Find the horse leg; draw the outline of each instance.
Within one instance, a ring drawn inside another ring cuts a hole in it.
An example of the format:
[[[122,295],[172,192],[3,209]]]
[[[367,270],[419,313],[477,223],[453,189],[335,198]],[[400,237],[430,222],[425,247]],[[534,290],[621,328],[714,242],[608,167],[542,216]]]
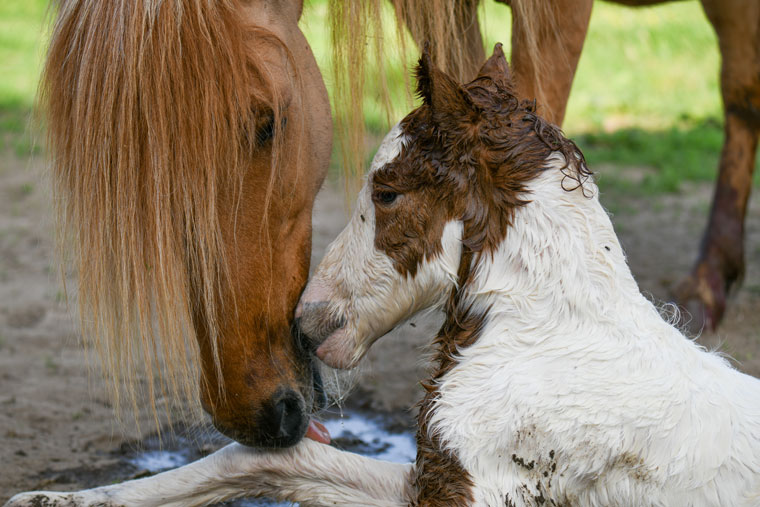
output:
[[[45,507],[175,506],[179,507],[206,505],[246,496],[264,496],[283,501],[299,502],[303,505],[354,505],[407,506],[411,498],[411,476],[414,466],[385,462],[343,451],[306,439],[292,448],[262,451],[236,444],[232,444],[199,461],[150,477],[74,493],[44,492],[23,493],[12,497],[5,507]]]
[[[702,0],[703,8],[717,34],[722,57],[721,76],[721,90],[725,113],[725,138],[720,160],[718,180],[714,193],[708,225],[703,237],[698,258],[690,274],[675,289],[676,298],[681,304],[696,300],[705,309],[705,324],[714,329],[723,317],[727,293],[741,278],[744,272],[744,222],[751,186],[760,122],[760,3],[740,0]]]
[[[561,125],[564,117],[571,86],[584,43],[592,8],[592,0],[555,0],[551,2],[536,2],[532,0],[499,0],[512,6],[512,46],[511,63],[517,86],[518,95],[523,98],[536,98],[542,115],[555,124]]]
[[[480,0],[456,0],[448,5],[449,11],[441,4],[427,0],[423,2],[416,0],[391,0],[398,16],[403,20],[418,47],[422,49],[425,42],[440,40],[445,36],[450,42],[441,46],[446,48],[446,53],[438,54],[439,46],[432,46],[433,56],[440,68],[447,72],[461,82],[469,82],[475,77],[485,59],[485,54],[477,14],[477,10]]]

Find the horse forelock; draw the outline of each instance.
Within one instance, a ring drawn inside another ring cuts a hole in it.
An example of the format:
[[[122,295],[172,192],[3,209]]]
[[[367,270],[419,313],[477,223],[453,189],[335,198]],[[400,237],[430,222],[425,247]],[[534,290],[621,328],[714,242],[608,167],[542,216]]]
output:
[[[72,251],[79,274],[79,312],[83,336],[99,353],[105,373],[113,377],[112,393],[119,406],[120,384],[125,383],[130,402],[137,407],[136,371],[145,372],[147,396],[152,404],[159,394],[197,401],[198,349],[195,332],[199,319],[210,338],[217,366],[216,339],[221,295],[229,261],[220,226],[220,196],[239,201],[243,174],[257,145],[255,132],[273,116],[272,129],[279,133],[282,98],[257,47],[263,43],[278,43],[277,37],[261,27],[250,26],[235,1],[110,1],[61,0],[40,85],[40,101],[46,111],[61,247]],[[275,134],[268,197],[274,188],[280,142]]]

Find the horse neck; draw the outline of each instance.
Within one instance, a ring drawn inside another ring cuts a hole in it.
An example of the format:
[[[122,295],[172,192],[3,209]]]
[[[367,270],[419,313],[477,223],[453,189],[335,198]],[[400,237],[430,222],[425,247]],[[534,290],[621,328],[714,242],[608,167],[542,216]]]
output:
[[[517,209],[511,226],[501,244],[493,254],[480,254],[474,258],[470,281],[463,287],[464,297],[460,299],[471,308],[487,308],[490,316],[498,315],[505,325],[499,328],[538,339],[547,334],[578,332],[583,333],[585,328],[605,322],[617,322],[626,316],[642,318],[646,312],[649,321],[656,310],[640,293],[630,271],[608,216],[599,203],[597,187],[590,181],[575,190],[565,190],[563,186],[565,175],[558,169],[563,165],[564,159],[553,157],[549,159],[549,167],[531,183],[527,197],[531,202]]]

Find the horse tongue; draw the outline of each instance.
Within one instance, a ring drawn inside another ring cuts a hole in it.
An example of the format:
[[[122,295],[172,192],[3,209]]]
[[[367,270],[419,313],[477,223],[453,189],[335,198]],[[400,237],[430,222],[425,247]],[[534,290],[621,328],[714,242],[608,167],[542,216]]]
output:
[[[329,432],[326,427],[319,422],[312,418],[309,423],[307,431],[305,437],[324,444],[329,444],[331,440]]]

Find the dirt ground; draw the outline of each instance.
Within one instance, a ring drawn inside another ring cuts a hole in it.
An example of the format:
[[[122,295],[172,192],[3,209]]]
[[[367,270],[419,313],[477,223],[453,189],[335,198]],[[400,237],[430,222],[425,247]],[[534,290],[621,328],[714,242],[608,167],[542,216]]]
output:
[[[54,260],[51,204],[43,174],[44,162],[39,158],[21,160],[9,154],[0,155],[0,504],[17,492],[29,489],[75,489],[126,479],[140,472],[123,466],[124,444],[142,437],[134,430],[116,425],[101,380],[88,374],[85,358],[76,340],[76,327],[65,304]],[[659,299],[668,298],[668,288],[690,267],[709,206],[712,185],[688,184],[679,195],[666,195],[650,199],[618,197],[606,204],[614,213],[614,220],[631,265],[643,291]],[[368,356],[354,401],[365,408],[405,414],[420,396],[417,383],[425,375],[425,345],[435,331],[437,316],[432,315],[407,324],[376,344]],[[749,209],[747,250],[748,268],[742,289],[736,293],[719,333],[706,333],[698,340],[708,347],[717,348],[735,358],[738,369],[760,376],[760,205],[757,194]],[[329,183],[318,198],[314,219],[314,264],[321,258],[325,248],[346,222],[341,186]],[[151,428],[146,419],[145,433]]]

